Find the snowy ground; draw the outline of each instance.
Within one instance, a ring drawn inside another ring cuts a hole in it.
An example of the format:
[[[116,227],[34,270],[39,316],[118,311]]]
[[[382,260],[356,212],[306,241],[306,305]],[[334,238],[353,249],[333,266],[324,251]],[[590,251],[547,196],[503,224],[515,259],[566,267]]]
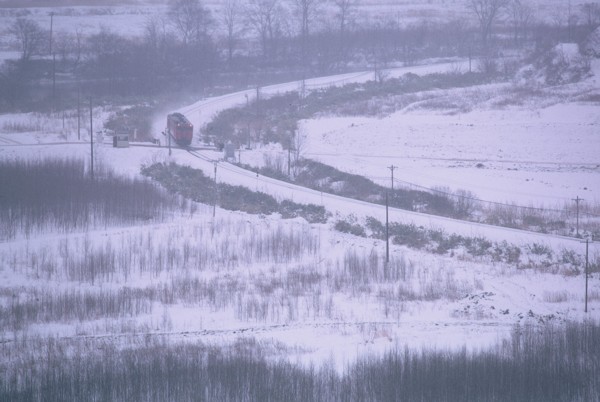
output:
[[[532,270],[463,255],[441,256],[392,245],[391,255],[403,279],[352,278],[352,261],[364,261],[363,268],[381,267],[385,245],[380,241],[336,233],[329,224],[308,226],[302,219],[286,221],[274,216],[250,216],[218,209],[215,222],[210,207],[203,207],[193,216],[175,214],[172,221],[129,227],[99,228],[71,234],[41,233],[0,243],[0,302],[7,308],[15,299],[28,300],[36,289],[49,289],[58,293],[69,289],[90,292],[129,288],[150,289],[182,282],[212,281],[217,290],[217,301],[178,299],[166,304],[153,302],[151,311],[131,317],[34,322],[21,331],[1,330],[0,338],[8,343],[29,335],[55,336],[70,341],[97,337],[101,342],[125,340],[137,345],[149,336],[229,344],[240,338],[252,338],[294,361],[321,362],[333,360],[338,367],[360,356],[400,347],[484,347],[506,337],[515,323],[537,323],[600,318],[600,279],[596,273],[590,280],[590,313],[583,314],[584,277],[580,272],[554,273],[552,268]],[[482,197],[513,201],[549,202],[579,195],[589,200],[598,197],[599,147],[597,106],[566,101],[552,106],[496,110],[482,108],[460,115],[414,108],[383,118],[325,118],[303,122],[308,138],[308,154],[343,169],[375,177],[385,177],[390,163],[400,166],[397,177],[425,185],[441,184],[474,190]],[[90,145],[77,141],[72,124],[63,131],[59,116],[24,127],[30,131],[11,133],[9,127],[22,127],[27,117],[3,116],[3,130],[0,134],[0,159],[74,156],[88,159]],[[192,251],[191,262],[176,265],[175,269],[112,276],[101,282],[71,281],[61,267],[68,255],[79,255],[88,243],[99,250],[113,249],[118,254],[132,252],[135,266],[170,250],[180,259],[184,246]],[[278,198],[322,205],[335,214],[384,217],[383,207],[323,194],[262,177],[220,161],[217,179],[273,194]],[[391,220],[444,229],[455,233],[520,244],[538,243],[549,246],[556,254],[567,248],[581,255],[584,246],[577,240],[472,224],[398,210],[391,212]],[[97,161],[123,174],[138,176],[142,165],[172,161],[203,169],[209,175],[221,154],[207,150],[193,155],[177,148],[170,158],[166,149],[141,145],[119,150],[102,143],[96,146]],[[208,119],[220,109],[245,102],[245,91],[200,102],[183,110],[197,124]],[[246,250],[282,239],[300,243],[300,251],[289,258]],[[370,72],[314,80],[308,84],[319,86],[370,79]],[[245,163],[262,163],[264,152],[273,152],[274,147],[241,153]],[[58,270],[41,274],[34,268],[37,260],[54,261]],[[263,88],[265,94],[299,88],[298,82]],[[421,67],[423,72],[456,66],[452,64]],[[598,255],[598,245],[592,244],[592,255]]]
[[[303,126],[307,135],[306,157],[319,160],[343,170],[377,179],[383,184],[389,185],[390,179],[388,166],[397,165],[394,178],[427,187],[445,187],[468,190],[485,200],[537,205],[556,206],[579,196],[593,203],[600,201],[600,137],[598,133],[600,122],[597,105],[583,104],[562,104],[542,109],[477,110],[466,114],[451,115],[424,110],[401,111],[385,118],[369,118],[333,117],[306,121]]]

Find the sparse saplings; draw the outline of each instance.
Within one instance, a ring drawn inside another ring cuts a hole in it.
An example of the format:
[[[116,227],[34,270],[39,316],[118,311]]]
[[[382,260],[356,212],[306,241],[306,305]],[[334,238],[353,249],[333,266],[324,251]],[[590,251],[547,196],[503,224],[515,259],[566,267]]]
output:
[[[39,161],[0,161],[0,239],[11,239],[19,235],[50,231],[68,232],[77,229],[93,228],[99,225],[120,224],[160,218],[166,210],[176,209],[176,200],[148,181],[136,179],[123,179],[102,168],[98,173],[96,182],[92,183],[85,171],[85,165],[82,160],[72,159],[62,160],[47,159]]]
[[[594,401],[600,397],[600,369],[597,363],[600,356],[600,326],[592,320],[581,324],[567,323],[563,329],[552,325],[515,325],[510,338],[489,349],[433,350],[392,349],[383,356],[367,356],[345,366],[344,373],[336,372],[330,364],[316,367],[291,363],[282,359],[266,359],[273,349],[263,349],[254,338],[244,337],[226,347],[211,347],[199,342],[167,342],[150,338],[128,339],[133,346],[124,347],[107,344],[97,347],[89,340],[64,344],[54,339],[6,343],[3,347],[4,354],[0,360],[0,400],[19,402],[35,400],[95,400],[258,401],[419,401]]]

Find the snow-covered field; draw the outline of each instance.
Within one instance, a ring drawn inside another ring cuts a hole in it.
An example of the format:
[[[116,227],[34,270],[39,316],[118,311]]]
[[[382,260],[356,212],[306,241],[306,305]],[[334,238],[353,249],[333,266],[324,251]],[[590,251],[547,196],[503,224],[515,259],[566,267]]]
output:
[[[391,271],[385,271],[383,242],[334,232],[332,223],[311,225],[301,219],[282,220],[276,216],[254,216],[217,209],[215,220],[209,206],[201,206],[194,214],[174,213],[172,220],[131,226],[98,228],[70,233],[41,232],[0,242],[0,301],[5,308],[32,301],[41,294],[51,301],[65,292],[124,292],[137,301],[140,310],[103,317],[34,318],[21,328],[2,328],[1,337],[5,343],[37,335],[75,342],[80,339],[138,344],[149,337],[229,345],[239,338],[253,338],[276,355],[303,362],[334,362],[340,368],[357,357],[402,347],[479,348],[505,338],[516,323],[560,323],[600,317],[600,281],[597,272],[589,280],[589,313],[583,313],[584,278],[580,270],[566,270],[552,264],[542,269],[497,262],[464,254],[438,255],[391,245]],[[308,140],[307,156],[320,159],[339,168],[384,180],[389,164],[398,165],[397,178],[427,186],[440,185],[471,190],[483,198],[506,201],[550,203],[578,196],[597,201],[599,168],[598,105],[567,101],[552,104],[495,109],[489,104],[460,115],[415,106],[383,118],[326,117],[302,123]],[[383,207],[327,195],[268,179],[220,161],[217,180],[269,193],[279,198],[322,205],[336,217],[373,216],[384,221]],[[407,222],[470,236],[484,236],[492,241],[547,246],[555,256],[583,255],[584,246],[579,240],[478,225],[394,209],[390,221]],[[0,132],[0,158],[89,157],[89,144],[77,142],[72,128],[63,132],[58,119],[37,123],[52,130],[16,133]],[[96,161],[126,176],[139,176],[141,165],[172,161],[202,169],[210,176],[219,153],[203,150],[199,158],[177,148],[170,158],[165,148],[135,146],[117,150],[104,143],[96,146]],[[115,271],[92,280],[76,276],[66,268],[73,256],[86,255],[90,250],[114,257]],[[183,110],[198,124],[223,108],[245,102],[244,91],[231,95],[202,101]],[[316,86],[369,79],[369,73],[327,78],[311,83]],[[261,164],[271,147],[241,153],[245,163]],[[298,89],[298,82],[263,89],[265,94]],[[23,117],[4,115],[5,127],[18,126]],[[598,257],[598,244],[591,244],[591,257]],[[144,296],[131,296],[130,289],[139,289]],[[584,85],[598,85],[594,78]]]
[[[600,148],[598,104],[574,103],[555,105],[544,109],[510,108],[502,110],[476,110],[463,114],[448,114],[416,107],[381,118],[347,117],[336,117],[316,119],[304,122],[303,126],[307,136],[306,156],[330,164],[342,170],[374,178],[388,186],[390,182],[388,166],[396,165],[395,179],[428,187],[444,187],[469,190],[485,200],[533,205],[560,206],[578,195],[593,204],[600,201],[600,160],[598,152]]]

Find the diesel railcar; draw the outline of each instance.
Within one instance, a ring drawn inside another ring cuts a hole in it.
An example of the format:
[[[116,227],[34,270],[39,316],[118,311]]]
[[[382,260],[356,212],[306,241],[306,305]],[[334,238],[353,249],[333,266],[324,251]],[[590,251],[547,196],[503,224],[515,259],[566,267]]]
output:
[[[193,125],[189,121],[183,114],[179,113],[172,113],[167,116],[167,131],[178,145],[183,146],[189,146],[191,143],[193,135]]]

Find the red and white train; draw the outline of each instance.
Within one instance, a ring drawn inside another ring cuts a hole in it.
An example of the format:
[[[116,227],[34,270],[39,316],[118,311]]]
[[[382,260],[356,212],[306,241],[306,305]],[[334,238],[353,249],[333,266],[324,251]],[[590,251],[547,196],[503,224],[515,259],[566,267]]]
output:
[[[179,113],[172,113],[167,116],[167,135],[171,135],[171,136],[178,145],[183,146],[189,146],[191,143],[193,135],[193,125],[189,121],[183,114]]]

